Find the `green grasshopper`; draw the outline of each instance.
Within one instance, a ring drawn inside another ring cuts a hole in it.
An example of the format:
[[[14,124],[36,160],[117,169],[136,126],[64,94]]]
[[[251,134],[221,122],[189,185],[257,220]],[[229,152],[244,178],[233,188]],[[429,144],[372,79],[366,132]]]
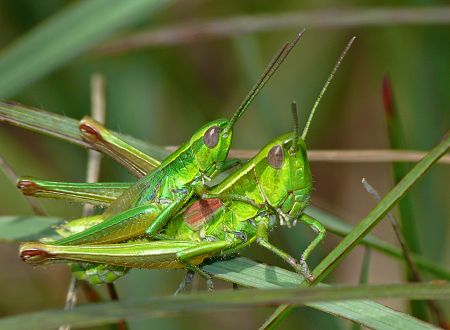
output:
[[[221,119],[211,122],[197,130],[188,142],[182,145],[153,171],[143,177],[131,187],[123,192],[105,211],[101,216],[104,221],[77,233],[61,239],[52,244],[60,245],[99,244],[121,242],[144,234],[150,237],[154,236],[166,223],[182,209],[193,196],[200,196],[206,192],[205,182],[210,180],[226,168],[226,160],[231,142],[233,126],[246,110],[250,103],[294,47],[303,33],[299,33],[290,43],[285,44],[271,62],[259,80],[230,120]],[[121,155],[125,154],[124,163],[132,164],[135,171],[143,175],[146,171],[135,159],[141,159],[136,150],[127,146],[122,146],[111,139],[103,144],[105,135],[99,135],[97,130],[92,126],[93,120],[84,120],[80,126],[83,138],[96,146],[110,144],[116,148],[104,148],[112,154],[117,150],[122,150]]]
[[[36,243],[24,243],[21,248],[21,258],[31,264],[58,262],[81,262],[98,263],[123,267],[152,268],[185,268],[198,273],[207,279],[211,286],[210,277],[198,267],[206,258],[234,253],[255,241],[280,257],[305,277],[309,281],[313,280],[306,261],[310,254],[323,238],[325,234],[324,228],[318,221],[302,212],[308,203],[312,187],[312,180],[304,142],[312,117],[319,102],[342,59],[353,41],[352,39],[339,59],[315,104],[301,138],[298,133],[297,125],[293,133],[286,134],[274,140],[263,148],[256,156],[205,195],[208,199],[193,201],[187,208],[168,223],[155,237],[157,241],[132,242],[115,244],[72,246],[59,246]],[[284,224],[289,226],[299,220],[313,228],[318,234],[302,254],[299,261],[268,242],[268,234],[275,224],[276,217]],[[186,286],[190,278],[188,275],[182,287]]]

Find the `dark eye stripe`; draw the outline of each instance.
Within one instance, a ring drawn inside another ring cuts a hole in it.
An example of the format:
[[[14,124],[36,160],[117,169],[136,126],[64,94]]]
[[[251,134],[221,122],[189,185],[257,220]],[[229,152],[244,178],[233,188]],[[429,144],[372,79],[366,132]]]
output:
[[[213,148],[214,147],[218,144],[220,129],[218,126],[213,126],[206,131],[203,137],[204,144],[209,148]]]
[[[282,146],[278,145],[277,145],[273,147],[272,147],[268,154],[267,160],[268,160],[269,165],[273,168],[278,169],[282,167],[284,160],[284,152]]]

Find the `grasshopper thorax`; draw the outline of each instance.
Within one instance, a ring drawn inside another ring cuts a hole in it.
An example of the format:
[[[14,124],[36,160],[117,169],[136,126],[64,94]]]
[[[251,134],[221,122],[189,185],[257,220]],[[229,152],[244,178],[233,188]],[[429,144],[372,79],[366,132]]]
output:
[[[213,177],[219,172],[228,155],[232,138],[232,130],[225,131],[225,128],[228,127],[229,121],[225,119],[219,119],[209,123],[200,128],[192,137],[190,143],[194,156],[194,160],[199,170],[208,177]]]

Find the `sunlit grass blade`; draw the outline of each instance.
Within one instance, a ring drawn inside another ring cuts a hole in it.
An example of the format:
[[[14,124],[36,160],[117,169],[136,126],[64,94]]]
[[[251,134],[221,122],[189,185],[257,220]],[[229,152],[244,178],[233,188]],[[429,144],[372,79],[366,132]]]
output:
[[[80,136],[79,125],[79,121],[68,117],[15,103],[0,101],[0,122],[4,122],[13,125],[43,134],[69,142],[86,148],[90,147]],[[163,160],[169,153],[162,148],[155,145],[149,144],[130,136],[110,131],[128,143],[150,156],[158,160]]]
[[[352,232],[343,239],[340,243],[315,269],[313,273],[315,279],[314,283],[318,283],[329,274],[329,273],[384,217],[390,210],[408,191],[448,149],[450,146],[450,134],[439,144],[432,150],[389,192],[386,195],[368,215],[354,228]]]
[[[0,98],[6,98],[14,95],[27,85],[33,82],[76,57],[99,42],[104,40],[115,32],[157,12],[162,7],[170,3],[171,1],[142,0],[126,1],[92,0],[87,0],[74,3],[33,29],[23,37],[0,53]]]
[[[115,321],[121,318],[133,319],[139,317],[173,317],[174,313],[192,311],[203,312],[220,309],[223,313],[226,308],[231,309],[260,306],[268,306],[285,302],[296,304],[306,304],[311,307],[334,313],[340,316],[351,319],[373,329],[384,329],[388,326],[392,329],[435,329],[432,325],[425,323],[405,314],[393,310],[372,302],[360,299],[372,298],[443,299],[450,297],[450,283],[431,283],[386,285],[351,287],[341,287],[323,286],[315,288],[291,288],[299,284],[299,275],[273,267],[248,264],[245,259],[239,258],[247,268],[247,273],[258,274],[263,278],[269,273],[279,277],[279,286],[292,287],[288,289],[258,290],[249,292],[245,290],[216,292],[212,294],[205,293],[172,297],[148,297],[140,300],[93,304],[76,307],[73,311],[53,310],[27,314],[5,318],[0,321],[0,329],[15,329],[22,328],[47,329],[59,324],[70,323],[74,326],[81,327],[93,326]],[[227,263],[233,263],[233,261],[217,262],[214,269],[208,267],[208,271],[222,272],[223,276],[227,277]],[[225,267],[220,271],[222,263]],[[297,276],[297,281],[291,280]],[[338,301],[350,299],[353,301]]]

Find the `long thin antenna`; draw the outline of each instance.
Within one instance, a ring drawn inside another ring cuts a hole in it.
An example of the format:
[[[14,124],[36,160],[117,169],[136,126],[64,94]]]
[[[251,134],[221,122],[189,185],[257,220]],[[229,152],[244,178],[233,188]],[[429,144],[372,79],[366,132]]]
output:
[[[294,136],[293,143],[289,151],[292,153],[294,153],[298,150],[299,130],[299,123],[298,116],[297,105],[295,101],[293,101],[291,105],[291,111],[293,116],[294,126]]]
[[[350,48],[356,37],[352,37],[341,54],[332,71],[329,76],[320,93],[314,104],[309,117],[302,134],[302,139],[305,140],[310,125],[313,117],[318,106],[330,83],[334,77],[335,74],[345,56]]]
[[[305,30],[304,28],[302,31],[298,33],[294,39],[290,42],[285,44],[277,53],[266,68],[260,78],[252,88],[243,101],[229,122],[227,126],[224,131],[225,134],[233,127],[235,123],[242,115],[256,96],[265,85],[278,68],[283,62],[298,42]]]

